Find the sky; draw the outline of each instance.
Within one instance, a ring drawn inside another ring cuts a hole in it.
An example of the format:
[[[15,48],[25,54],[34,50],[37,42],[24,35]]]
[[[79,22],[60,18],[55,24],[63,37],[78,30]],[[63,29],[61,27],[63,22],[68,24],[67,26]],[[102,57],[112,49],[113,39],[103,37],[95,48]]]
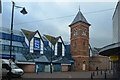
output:
[[[38,1],[32,1],[26,0],[25,2],[23,1],[19,2],[21,1],[14,0],[16,6],[20,6],[25,7],[28,13],[29,14],[24,15],[20,13],[21,9],[19,8],[15,8],[14,15],[14,30],[19,30],[24,29],[32,31],[40,30],[39,31],[42,36],[44,34],[53,36],[57,37],[58,36],[62,36],[63,40],[66,42],[70,42],[70,29],[69,25],[71,24],[79,10],[79,6],[80,6],[80,10],[83,14],[84,16],[91,25],[89,29],[90,29],[89,33],[90,43],[92,47],[95,47],[100,48],[112,43],[113,32],[112,29],[112,17],[114,13],[117,4],[117,0],[115,1],[99,2],[93,1],[89,2],[85,0],[85,2],[81,1],[72,0],[64,2],[64,0],[60,2],[60,1]],[[2,2],[2,27],[5,27],[10,28],[11,20],[12,2],[9,0],[7,1]]]

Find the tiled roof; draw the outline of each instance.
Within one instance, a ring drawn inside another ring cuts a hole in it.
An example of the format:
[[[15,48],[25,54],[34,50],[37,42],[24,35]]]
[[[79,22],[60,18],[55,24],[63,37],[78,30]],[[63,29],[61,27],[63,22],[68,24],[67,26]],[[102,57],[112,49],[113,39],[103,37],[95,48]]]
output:
[[[87,24],[90,25],[87,21],[83,15],[80,10],[79,11],[73,21],[69,26],[70,26],[78,22],[82,22]]]
[[[22,29],[21,28],[22,31],[25,35],[28,40],[32,39],[31,38],[31,36],[32,38],[35,33],[35,32],[30,31]]]
[[[58,40],[59,40],[60,36],[59,37],[55,37],[47,35],[44,35],[54,46]]]

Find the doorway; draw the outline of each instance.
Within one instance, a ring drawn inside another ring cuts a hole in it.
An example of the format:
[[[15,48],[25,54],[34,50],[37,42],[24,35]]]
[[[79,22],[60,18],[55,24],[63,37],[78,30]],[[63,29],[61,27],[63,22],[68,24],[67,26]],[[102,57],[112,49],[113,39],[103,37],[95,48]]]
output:
[[[85,66],[85,61],[83,61],[83,70],[85,70],[86,64]]]

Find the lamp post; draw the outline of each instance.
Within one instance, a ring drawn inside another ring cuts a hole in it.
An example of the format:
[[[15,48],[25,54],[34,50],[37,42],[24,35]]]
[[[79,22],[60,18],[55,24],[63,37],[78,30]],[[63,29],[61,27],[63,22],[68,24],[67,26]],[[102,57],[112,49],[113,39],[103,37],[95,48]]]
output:
[[[11,24],[11,33],[10,46],[10,65],[11,67],[11,63],[12,57],[11,58],[12,52],[12,42],[13,30],[13,24],[14,12],[14,7],[19,8],[23,8],[20,12],[23,14],[27,14],[27,12],[24,7],[16,6],[15,5],[15,4],[12,0],[12,11]],[[11,75],[11,68],[9,71],[10,77]]]

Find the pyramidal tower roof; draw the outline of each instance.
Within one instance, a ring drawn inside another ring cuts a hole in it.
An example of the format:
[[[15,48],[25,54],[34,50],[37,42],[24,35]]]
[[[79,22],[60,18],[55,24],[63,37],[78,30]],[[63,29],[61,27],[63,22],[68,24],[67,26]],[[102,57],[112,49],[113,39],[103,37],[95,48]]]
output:
[[[71,26],[76,23],[81,22],[82,22],[89,25],[90,27],[90,25],[87,21],[83,15],[80,10],[79,10],[76,16],[73,21],[69,26]]]

